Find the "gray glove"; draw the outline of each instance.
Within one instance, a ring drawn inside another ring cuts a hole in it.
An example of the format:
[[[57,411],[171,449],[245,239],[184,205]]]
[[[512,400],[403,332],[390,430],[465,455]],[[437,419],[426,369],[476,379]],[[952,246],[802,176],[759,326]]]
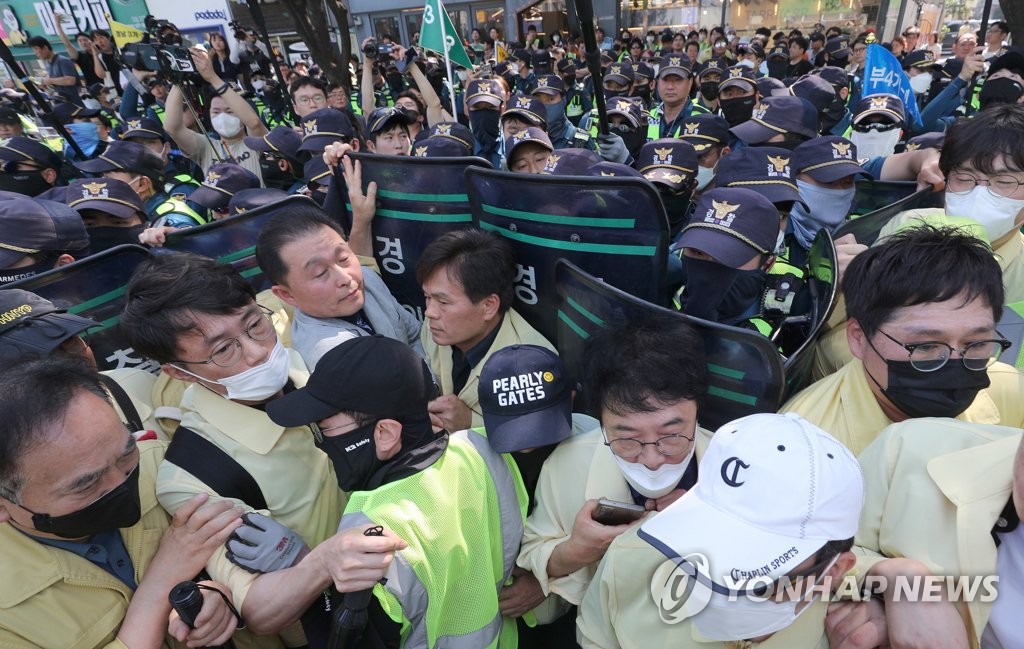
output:
[[[251,511],[242,517],[243,523],[231,536],[226,543],[228,560],[246,570],[257,573],[266,573],[288,568],[295,564],[300,554],[306,547],[304,541],[296,532],[268,517]]]
[[[627,164],[630,159],[630,154],[624,142],[621,137],[615,134],[610,133],[608,134],[599,134],[597,138],[600,156],[606,161],[616,163]]]

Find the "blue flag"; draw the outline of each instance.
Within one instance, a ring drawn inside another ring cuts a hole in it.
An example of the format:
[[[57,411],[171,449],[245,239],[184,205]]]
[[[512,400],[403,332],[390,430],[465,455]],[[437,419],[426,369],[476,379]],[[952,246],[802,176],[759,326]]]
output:
[[[923,127],[916,100],[908,78],[897,58],[889,51],[877,44],[868,45],[863,83],[862,97],[880,94],[890,94],[898,96],[903,102],[908,125],[912,124],[919,128]]]

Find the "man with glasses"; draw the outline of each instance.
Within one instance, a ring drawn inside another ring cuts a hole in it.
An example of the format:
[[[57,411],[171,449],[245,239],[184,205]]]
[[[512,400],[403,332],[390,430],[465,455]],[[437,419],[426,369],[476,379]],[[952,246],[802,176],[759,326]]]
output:
[[[1004,21],[995,21],[989,25],[985,37],[986,45],[981,55],[987,60],[1005,53],[1006,49],[1003,42],[1009,33],[1009,29],[1008,24]]]
[[[264,403],[304,385],[309,375],[298,355],[282,346],[266,311],[256,303],[254,290],[230,265],[192,254],[169,253],[142,264],[129,283],[121,324],[126,339],[141,355],[159,362],[164,373],[191,384],[182,395],[182,409],[185,413],[157,476],[157,497],[168,511],[175,512],[197,493],[212,494],[211,500],[230,498],[250,511],[258,508],[297,533],[302,541],[285,544],[296,552],[280,561],[286,569],[261,577],[233,565],[222,546],[205,566],[212,577],[229,587],[234,600],[255,633],[276,633],[291,623],[332,583],[343,593],[354,585],[366,588],[367,580],[349,582],[362,566],[379,579],[388,563],[387,552],[398,547],[394,539],[371,539],[360,534],[334,534],[346,500],[328,457],[318,451],[307,426],[287,427],[276,425],[263,410]],[[314,548],[296,564],[296,556],[303,545]],[[350,564],[341,557],[352,548],[357,548]]]
[[[579,605],[600,561],[611,542],[631,525],[595,521],[599,498],[661,511],[694,485],[697,478],[696,444],[698,401],[708,388],[702,338],[680,319],[661,316],[605,329],[588,342],[582,389],[599,412],[600,427],[561,442],[544,464],[536,488],[537,505],[527,522],[518,564],[534,573],[545,595],[555,593],[572,605]],[[666,354],[668,348],[679,352]]]
[[[326,87],[324,83],[318,79],[306,76],[300,76],[291,83],[289,90],[292,99],[294,111],[297,117],[301,119],[310,113],[328,106],[328,100]]]
[[[841,282],[849,317],[845,331],[854,358],[837,372],[806,388],[782,407],[781,412],[796,412],[831,433],[855,453],[859,453],[889,424],[919,417],[948,417],[976,423],[1021,426],[1024,421],[1021,377],[1015,369],[994,361],[1010,345],[995,328],[1004,306],[1003,276],[990,248],[966,230],[922,225],[901,232],[853,258]]]

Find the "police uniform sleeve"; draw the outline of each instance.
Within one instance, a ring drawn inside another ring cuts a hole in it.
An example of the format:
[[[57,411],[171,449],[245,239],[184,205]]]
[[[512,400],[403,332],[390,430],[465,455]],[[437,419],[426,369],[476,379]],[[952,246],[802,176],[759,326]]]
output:
[[[571,438],[559,445],[542,467],[536,489],[536,507],[527,519],[521,549],[517,562],[519,566],[532,572],[537,579],[545,595],[556,594],[572,604],[579,604],[593,576],[594,566],[587,566],[562,577],[550,578],[547,571],[548,562],[555,548],[570,537],[576,516],[586,499],[587,476],[593,454],[593,447],[584,436]]]
[[[616,583],[615,554],[609,548],[586,592],[579,610],[577,621],[577,640],[583,649],[618,649],[620,644],[616,636],[615,628],[619,605],[617,599]]]

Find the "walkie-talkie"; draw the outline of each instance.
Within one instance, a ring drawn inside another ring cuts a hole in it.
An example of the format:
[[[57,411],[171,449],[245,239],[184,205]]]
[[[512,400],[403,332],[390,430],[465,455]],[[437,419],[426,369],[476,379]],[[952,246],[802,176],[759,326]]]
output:
[[[196,628],[195,621],[201,611],[204,600],[203,595],[195,581],[185,581],[176,585],[169,593],[169,601],[183,622],[192,629]],[[236,649],[231,639],[219,646],[228,649]]]

